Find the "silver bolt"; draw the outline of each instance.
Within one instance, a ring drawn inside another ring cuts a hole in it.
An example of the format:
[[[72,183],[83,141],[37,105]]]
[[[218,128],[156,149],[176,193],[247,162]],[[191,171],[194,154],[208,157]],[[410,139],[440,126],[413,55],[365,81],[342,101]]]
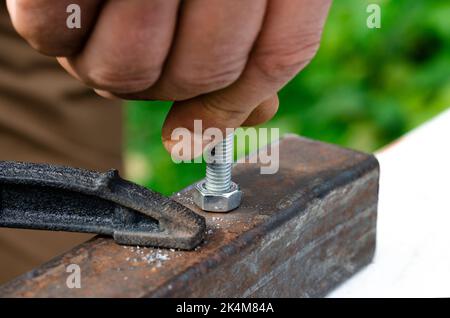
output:
[[[213,161],[207,164],[206,171],[205,188],[212,192],[224,192],[228,191],[231,187],[231,175],[233,159],[233,140],[234,134],[230,134],[223,140],[217,145],[212,149]]]
[[[197,184],[194,193],[194,202],[203,210],[214,212],[227,212],[236,208],[240,205],[242,194],[237,184],[231,181],[231,176],[233,161],[233,146],[234,134],[229,134],[226,138],[216,145],[212,151],[207,164],[205,180]]]

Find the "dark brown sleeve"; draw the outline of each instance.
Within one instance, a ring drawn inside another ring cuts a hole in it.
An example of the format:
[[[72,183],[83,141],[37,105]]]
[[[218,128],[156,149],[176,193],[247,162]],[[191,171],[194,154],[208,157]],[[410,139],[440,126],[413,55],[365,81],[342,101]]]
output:
[[[44,56],[36,52],[22,39],[17,35],[13,29],[3,1],[0,5],[0,160],[12,160],[55,163],[96,170],[103,170],[122,167],[122,118],[120,102],[105,99],[98,96],[91,90],[69,76],[58,64],[54,58]]]
[[[96,170],[106,170],[110,168],[122,169],[122,118],[120,102],[103,99],[64,72],[54,58],[42,56],[27,45],[13,30],[5,6],[5,2],[1,0],[0,7],[0,160],[10,160],[55,163]],[[87,234],[6,229],[0,228],[0,284],[42,263],[91,237]]]

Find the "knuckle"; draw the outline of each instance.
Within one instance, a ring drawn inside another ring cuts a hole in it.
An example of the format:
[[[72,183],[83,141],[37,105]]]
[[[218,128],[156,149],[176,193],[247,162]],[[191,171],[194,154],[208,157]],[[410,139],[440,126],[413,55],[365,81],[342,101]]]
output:
[[[113,92],[119,94],[128,94],[140,92],[145,90],[152,86],[158,79],[160,71],[154,70],[149,71],[133,72],[122,70],[118,70],[112,67],[106,67],[102,68],[95,68],[86,73],[84,80],[89,85],[96,88]]]
[[[42,34],[46,31],[39,24],[31,26],[28,26],[23,23],[16,23],[15,28],[18,34],[26,40],[31,47],[39,52],[45,54],[50,54],[54,50],[50,48],[47,42],[48,42],[47,37]]]
[[[216,65],[192,71],[181,71],[181,69],[175,70],[171,75],[173,84],[176,88],[184,96],[182,97],[191,98],[203,94],[225,88],[237,80],[243,71],[244,65],[226,65],[222,66]]]
[[[15,14],[12,14],[12,20],[14,27],[18,34],[26,40],[33,49],[43,54],[53,56],[66,56],[74,54],[79,48],[80,39],[80,32],[72,32],[68,33],[65,28],[57,28],[53,26],[56,24],[61,24],[65,21],[60,21],[51,15],[45,18],[36,18],[36,11],[41,9],[43,5],[42,1],[26,1],[22,0],[16,2]]]
[[[293,77],[307,65],[308,65],[315,56],[316,55],[320,45],[320,33],[314,33],[297,37],[295,41],[291,39],[284,41],[279,41],[275,44],[269,45],[261,50],[255,57],[255,63],[260,72],[262,72],[264,76],[275,81],[284,81]]]
[[[66,45],[56,45],[47,41],[46,38],[42,38],[39,36],[34,37],[25,37],[30,46],[35,50],[42,54],[49,56],[70,56],[76,53],[80,48],[76,45],[72,45],[70,42]]]

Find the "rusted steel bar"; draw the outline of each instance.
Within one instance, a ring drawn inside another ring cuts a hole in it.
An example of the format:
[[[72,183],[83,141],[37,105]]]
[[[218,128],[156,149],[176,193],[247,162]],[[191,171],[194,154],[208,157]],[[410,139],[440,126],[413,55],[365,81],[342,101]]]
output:
[[[98,237],[84,244],[38,268],[0,287],[0,297],[164,297],[299,297],[322,296],[370,262],[373,256],[375,247],[379,169],[377,160],[373,156],[294,136],[286,136],[278,144],[280,152],[280,171],[273,175],[259,175],[259,164],[238,164],[234,170],[234,178],[239,184],[244,193],[244,199],[238,210],[225,214],[208,214],[197,209],[191,198],[192,188],[188,188],[173,197],[179,202],[205,217],[207,224],[206,241],[193,251],[183,251],[119,246],[110,239]],[[78,264],[81,270],[81,288],[68,288],[66,283],[68,275],[66,269],[69,264]]]

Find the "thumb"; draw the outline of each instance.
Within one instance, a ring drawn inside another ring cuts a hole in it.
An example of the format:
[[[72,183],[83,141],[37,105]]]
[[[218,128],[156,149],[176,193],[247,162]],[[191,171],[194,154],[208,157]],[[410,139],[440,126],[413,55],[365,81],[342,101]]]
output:
[[[235,110],[236,109],[229,110],[227,103],[217,104],[212,103],[208,96],[204,96],[186,101],[174,103],[165,121],[162,132],[162,137],[163,143],[167,151],[179,159],[191,159],[200,155],[206,145],[210,143],[211,139],[203,135],[204,131],[209,128],[218,128],[224,137],[227,129],[233,128],[237,128],[243,125],[249,126],[261,124],[272,118],[278,108],[278,97],[275,95],[263,102],[253,110],[249,107]],[[191,148],[187,152],[188,156],[181,156],[174,153],[174,147],[181,141],[172,134],[178,128],[185,128],[192,132],[188,135],[192,139],[188,142]],[[195,120],[201,120],[201,132],[195,126]],[[220,140],[214,140],[215,143]]]

